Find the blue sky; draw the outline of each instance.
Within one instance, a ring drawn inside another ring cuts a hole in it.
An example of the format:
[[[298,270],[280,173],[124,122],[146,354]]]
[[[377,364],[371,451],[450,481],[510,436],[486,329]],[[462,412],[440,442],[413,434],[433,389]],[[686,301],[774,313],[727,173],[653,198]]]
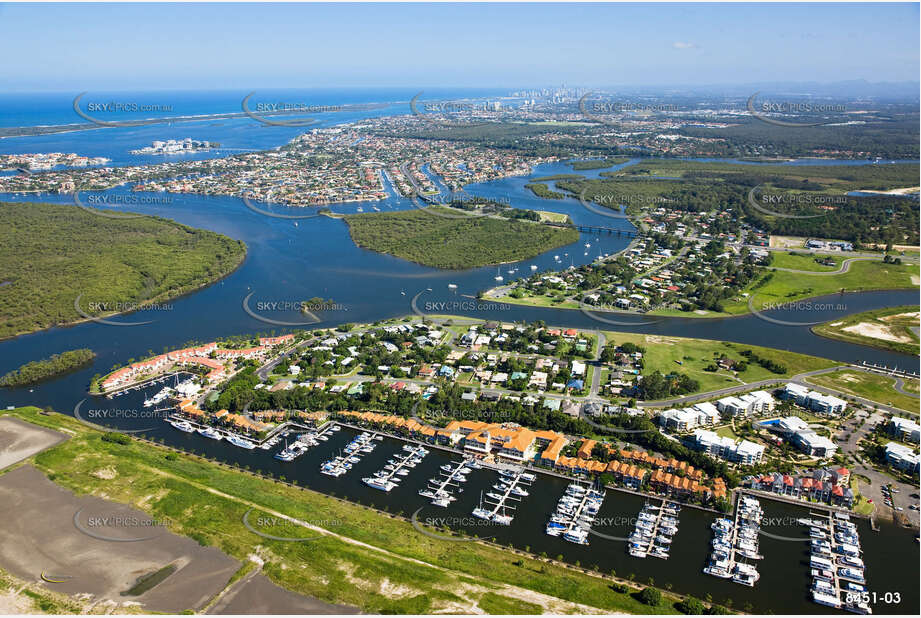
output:
[[[4,61],[0,88],[7,90],[324,87],[353,86],[395,87],[456,86],[511,87],[561,84],[589,86],[624,85],[682,86],[770,81],[917,80],[919,73],[919,4],[529,4],[396,4],[286,5],[232,4],[218,5],[0,4],[0,54]]]

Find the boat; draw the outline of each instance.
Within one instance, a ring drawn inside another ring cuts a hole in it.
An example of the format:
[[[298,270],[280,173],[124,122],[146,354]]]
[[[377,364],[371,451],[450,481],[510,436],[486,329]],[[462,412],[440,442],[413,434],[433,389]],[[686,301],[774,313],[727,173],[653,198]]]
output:
[[[179,430],[188,433],[192,433],[196,431],[194,427],[190,423],[186,421],[169,421],[170,425]]]
[[[232,444],[239,447],[244,449],[251,450],[257,446],[251,441],[236,435],[227,435],[227,441]]]
[[[563,538],[568,541],[579,544],[588,545],[587,535],[588,533],[584,529],[578,528],[574,528],[567,531],[563,534]]]
[[[199,434],[205,437],[219,441],[223,439],[223,435],[212,427],[205,427],[197,430]]]
[[[444,497],[440,497],[432,500],[432,504],[437,506],[446,507],[450,504],[450,499]]]
[[[840,609],[841,605],[840,600],[836,596],[813,590],[812,593],[814,602],[818,604]]]
[[[493,522],[503,525],[510,525],[513,520],[513,517],[509,515],[502,513],[504,514],[495,513],[491,518]]]
[[[491,517],[491,512],[481,507],[473,509],[472,514],[480,519],[489,520]]]
[[[387,492],[391,491],[397,484],[393,482],[379,477],[366,477],[362,479],[365,484],[373,488]]]

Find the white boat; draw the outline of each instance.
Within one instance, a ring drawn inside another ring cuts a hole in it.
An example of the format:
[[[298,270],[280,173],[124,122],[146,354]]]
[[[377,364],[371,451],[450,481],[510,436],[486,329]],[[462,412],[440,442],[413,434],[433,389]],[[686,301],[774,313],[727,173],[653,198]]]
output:
[[[224,436],[213,428],[211,427],[208,427],[197,430],[199,434],[205,437],[220,441]]]
[[[362,479],[365,484],[373,488],[387,492],[390,491],[397,485],[391,481],[376,477],[366,477]]]
[[[191,433],[195,432],[195,428],[187,421],[169,421],[170,425],[179,430],[187,433]]]
[[[248,440],[235,435],[231,435],[227,437],[227,441],[232,444],[241,448],[245,449],[250,450],[254,449],[256,445],[252,442]]]

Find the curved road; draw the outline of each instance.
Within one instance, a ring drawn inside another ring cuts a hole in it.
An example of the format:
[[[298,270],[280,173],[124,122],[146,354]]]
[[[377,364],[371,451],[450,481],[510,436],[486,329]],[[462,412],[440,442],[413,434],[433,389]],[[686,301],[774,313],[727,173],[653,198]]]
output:
[[[834,389],[810,383],[805,381],[807,377],[845,370],[853,370],[876,373],[857,366],[849,365],[840,366],[801,373],[788,378],[778,377],[720,389],[672,399],[638,403],[638,407],[674,407],[754,389],[780,383],[795,383],[823,393],[854,400],[863,405],[876,408],[894,414],[904,414],[905,410],[873,401]]]
[[[769,265],[765,268],[781,271],[809,275],[820,275],[825,276],[843,274],[849,271],[851,262],[862,261],[883,261],[878,257],[852,257],[844,260],[838,270],[832,271],[812,271],[775,267]]]

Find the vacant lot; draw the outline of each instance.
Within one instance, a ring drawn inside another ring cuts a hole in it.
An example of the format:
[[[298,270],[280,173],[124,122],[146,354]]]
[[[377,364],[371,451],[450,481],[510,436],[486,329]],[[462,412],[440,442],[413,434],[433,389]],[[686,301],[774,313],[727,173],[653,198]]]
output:
[[[11,417],[1,417],[0,422],[0,470],[10,466],[67,439],[66,434],[33,425]]]
[[[4,524],[0,529],[0,567],[25,581],[41,581],[52,590],[68,594],[88,594],[97,599],[108,599],[121,605],[127,602],[139,603],[149,612],[177,613],[201,607],[224,588],[241,564],[213,547],[204,547],[190,539],[172,534],[141,511],[95,497],[79,497],[55,484],[33,466],[24,466],[0,476],[0,511]],[[176,568],[165,580],[138,595],[126,595],[140,580],[170,565]],[[97,477],[109,477],[112,471],[99,468]]]

